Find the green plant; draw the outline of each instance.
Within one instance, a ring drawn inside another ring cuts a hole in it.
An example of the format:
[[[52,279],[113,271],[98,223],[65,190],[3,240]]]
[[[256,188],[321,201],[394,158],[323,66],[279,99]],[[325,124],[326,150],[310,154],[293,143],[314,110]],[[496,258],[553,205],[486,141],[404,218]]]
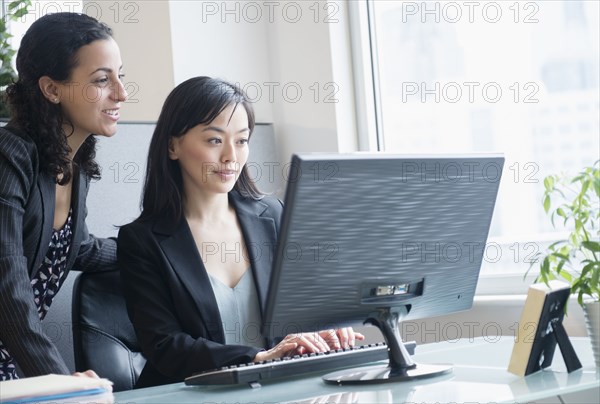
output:
[[[553,226],[557,227],[555,220],[562,218],[562,225],[569,228],[570,232],[567,239],[558,241],[550,245],[545,253],[539,253],[537,258],[540,265],[540,271],[536,281],[542,281],[546,283],[552,279],[563,279],[571,284],[571,293],[577,294],[578,303],[583,306],[583,299],[587,295],[596,301],[600,300],[600,208],[600,159],[590,167],[585,168],[572,178],[566,175],[550,175],[544,179],[544,185],[543,206],[546,213],[550,215]]]
[[[28,13],[28,9],[31,5],[31,0],[16,0],[10,2],[5,9],[5,1],[2,1],[2,17],[0,20],[0,105],[0,116],[4,117],[8,115],[8,111],[4,97],[5,88],[16,79],[16,74],[12,66],[12,60],[16,52],[11,46],[10,40],[12,36],[8,30],[9,21],[15,21]]]

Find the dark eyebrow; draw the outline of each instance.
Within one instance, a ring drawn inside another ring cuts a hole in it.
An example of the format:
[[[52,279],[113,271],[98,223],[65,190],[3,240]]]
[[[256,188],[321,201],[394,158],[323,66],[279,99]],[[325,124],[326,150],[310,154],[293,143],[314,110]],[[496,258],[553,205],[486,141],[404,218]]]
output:
[[[210,131],[214,131],[220,133],[226,133],[226,131],[216,126],[209,126],[205,128],[204,128],[203,132]],[[237,132],[240,133],[249,132],[249,128],[245,128],[239,131]]]
[[[90,76],[98,72],[102,72],[111,73],[114,71],[111,69],[106,67],[102,67],[97,69],[90,74]],[[122,72],[122,65],[119,69],[119,72]]]

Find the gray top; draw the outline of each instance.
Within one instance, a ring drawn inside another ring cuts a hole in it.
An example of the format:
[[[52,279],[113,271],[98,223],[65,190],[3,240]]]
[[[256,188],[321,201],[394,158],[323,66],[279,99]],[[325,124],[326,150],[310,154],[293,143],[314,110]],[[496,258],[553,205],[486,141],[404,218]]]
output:
[[[210,280],[218,305],[225,337],[225,343],[228,345],[240,345],[251,346],[259,348],[265,348],[265,341],[260,332],[261,322],[261,315],[259,305],[257,292],[251,270],[249,268],[243,275],[237,285],[233,289],[226,285],[219,280],[209,275]]]

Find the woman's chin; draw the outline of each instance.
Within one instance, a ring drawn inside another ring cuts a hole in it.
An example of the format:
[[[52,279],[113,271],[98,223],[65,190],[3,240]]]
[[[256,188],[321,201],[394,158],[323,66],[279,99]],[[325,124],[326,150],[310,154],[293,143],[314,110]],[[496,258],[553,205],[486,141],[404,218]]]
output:
[[[99,131],[96,133],[94,133],[96,136],[105,137],[109,138],[114,136],[117,132],[116,127],[114,129]]]

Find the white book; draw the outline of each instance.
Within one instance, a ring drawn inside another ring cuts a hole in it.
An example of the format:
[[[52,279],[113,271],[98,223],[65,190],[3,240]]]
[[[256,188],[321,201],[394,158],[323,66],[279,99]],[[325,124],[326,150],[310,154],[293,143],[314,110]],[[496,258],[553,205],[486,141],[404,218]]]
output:
[[[66,375],[59,375],[52,374],[47,375],[0,382],[0,402],[4,404],[15,403],[25,403],[65,399],[77,397],[79,402],[79,398],[94,397],[95,402],[112,402],[112,382],[106,379],[99,379]]]

